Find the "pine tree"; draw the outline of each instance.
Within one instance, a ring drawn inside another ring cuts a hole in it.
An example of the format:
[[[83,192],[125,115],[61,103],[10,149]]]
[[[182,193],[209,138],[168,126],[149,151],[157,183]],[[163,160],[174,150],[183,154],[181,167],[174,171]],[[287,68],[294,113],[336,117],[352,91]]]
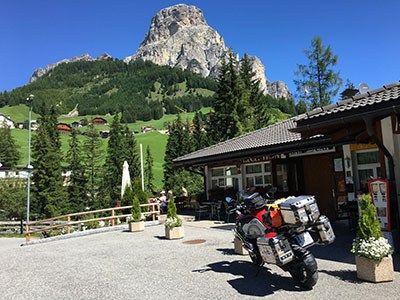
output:
[[[124,153],[123,160],[123,161],[127,161],[129,165],[129,171],[131,178],[141,177],[140,176],[140,161],[136,140],[134,136],[127,126],[126,125],[123,129],[122,136],[122,148]]]
[[[84,166],[82,162],[82,156],[80,143],[79,143],[76,130],[72,130],[69,146],[69,150],[67,155],[69,166],[68,164],[68,169],[71,173],[69,180],[69,185],[67,190],[68,194],[69,205],[70,209],[76,212],[82,211],[89,206],[87,192],[87,180],[85,176]]]
[[[32,154],[33,162],[33,192],[34,200],[33,207],[37,214],[41,216],[51,217],[62,213],[68,210],[65,193],[63,187],[63,180],[61,172],[61,153],[59,135],[56,129],[57,117],[56,111],[53,106],[49,109],[44,105],[41,110],[41,116],[39,119],[39,127],[33,140]]]
[[[150,149],[149,144],[146,149],[146,153],[145,168],[144,172],[145,174],[145,187],[148,192],[153,193],[154,193],[154,186],[153,182],[154,178],[153,167],[153,158]]]
[[[200,110],[199,112],[196,112],[193,119],[193,123],[194,129],[192,135],[194,137],[192,137],[194,145],[194,150],[199,150],[209,146],[210,143],[205,128],[205,117]]]
[[[140,204],[139,200],[137,196],[135,196],[133,197],[132,206],[132,218],[133,222],[138,222],[142,221],[142,217]]]
[[[305,101],[301,99],[301,101],[300,99],[296,105],[296,111],[297,115],[299,115],[307,112],[307,109],[308,111],[307,105]]]
[[[198,191],[199,180],[196,179],[199,175],[187,172],[181,169],[172,167],[172,161],[176,158],[192,152],[194,143],[189,128],[189,121],[184,125],[181,120],[180,114],[177,119],[169,125],[169,134],[166,151],[164,165],[164,185],[166,189],[171,190],[176,194],[180,194],[182,187],[188,188],[190,192]],[[200,183],[201,187],[202,183]]]
[[[239,71],[241,88],[240,94],[240,98],[237,109],[240,123],[240,132],[244,133],[252,131],[254,128],[254,119],[255,111],[254,109],[257,102],[260,91],[259,81],[254,79],[255,74],[253,71],[253,62],[246,53],[240,61],[240,67]]]
[[[178,115],[177,119],[168,125],[168,129],[169,133],[166,149],[164,161],[164,185],[168,190],[170,186],[170,177],[174,174],[174,170],[172,167],[172,160],[180,156],[180,145],[179,145],[181,138],[179,137],[180,133],[179,126],[181,126],[181,122],[180,115]]]
[[[305,50],[305,54],[308,60],[308,65],[298,65],[298,69],[294,74],[299,78],[294,81],[298,93],[301,99],[309,103],[310,107],[313,108],[330,104],[332,102],[332,98],[336,95],[341,85],[342,81],[339,75],[339,72],[335,72],[333,69],[336,65],[338,61],[337,55],[334,55],[330,46],[326,47],[323,45],[320,37],[315,37],[311,43],[311,47],[309,50]]]
[[[373,238],[377,239],[381,237],[381,229],[377,218],[376,209],[369,194],[365,194],[367,195],[362,195],[360,203],[359,202],[360,208],[360,215],[358,223],[357,232],[357,239],[362,240],[368,240],[369,238]]]
[[[219,76],[217,80],[218,85],[213,106],[214,112],[210,119],[212,123],[211,132],[211,138],[214,143],[226,140],[236,136],[239,132],[239,118],[237,114],[237,108],[239,96],[237,69],[236,63],[232,53],[230,52],[228,65],[223,59],[219,71]]]
[[[0,162],[3,166],[4,167],[10,168],[12,169],[16,167],[19,159],[20,155],[18,150],[14,139],[11,134],[11,129],[7,126],[0,128]]]
[[[101,183],[101,155],[100,148],[101,142],[99,139],[99,133],[95,128],[93,124],[89,124],[89,129],[86,134],[86,138],[84,144],[84,157],[85,173],[87,180],[87,189],[90,200],[89,201],[89,206],[95,208],[101,208],[97,200],[99,190]]]
[[[122,128],[120,122],[119,115],[115,114],[112,122],[110,126],[110,137],[108,143],[107,155],[104,167],[105,173],[102,187],[104,196],[107,198],[103,200],[103,205],[113,206],[120,197],[120,195],[122,176],[122,171],[124,159],[126,156],[126,151],[123,147],[124,143],[122,136]]]

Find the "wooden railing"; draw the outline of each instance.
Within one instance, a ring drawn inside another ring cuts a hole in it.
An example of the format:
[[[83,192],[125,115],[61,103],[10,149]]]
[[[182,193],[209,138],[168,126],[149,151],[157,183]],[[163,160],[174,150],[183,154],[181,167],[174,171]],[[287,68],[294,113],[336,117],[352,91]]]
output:
[[[132,206],[124,206],[122,207],[117,207],[74,213],[59,216],[42,220],[29,222],[26,226],[25,236],[27,241],[29,241],[33,233],[47,233],[56,229],[66,229],[66,233],[70,233],[74,226],[96,222],[105,221],[109,222],[108,226],[115,226],[116,220],[125,219],[131,215],[131,210]],[[146,217],[151,217],[154,222],[160,214],[160,208],[158,203],[150,203],[148,204],[141,204],[142,214]],[[96,214],[100,217],[95,217]],[[125,212],[129,211],[129,213]]]

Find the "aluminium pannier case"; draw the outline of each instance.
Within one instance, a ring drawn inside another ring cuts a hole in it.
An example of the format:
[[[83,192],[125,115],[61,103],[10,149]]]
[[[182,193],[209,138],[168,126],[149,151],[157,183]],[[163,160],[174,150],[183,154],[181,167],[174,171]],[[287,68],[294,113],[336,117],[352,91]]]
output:
[[[289,197],[283,202],[279,204],[279,205],[283,219],[286,224],[299,225],[305,225],[315,223],[318,219],[320,215],[319,209],[314,196],[302,195],[304,196],[293,197]]]
[[[260,253],[262,257],[265,262],[274,264],[279,265],[284,265],[294,259],[294,253],[290,244],[288,240],[283,235],[279,235],[272,238],[259,237],[257,240],[257,245],[259,249]]]
[[[335,235],[329,220],[326,216],[322,215],[318,220],[316,223],[316,227],[318,231],[320,241],[324,244],[328,244],[332,243],[335,239]]]

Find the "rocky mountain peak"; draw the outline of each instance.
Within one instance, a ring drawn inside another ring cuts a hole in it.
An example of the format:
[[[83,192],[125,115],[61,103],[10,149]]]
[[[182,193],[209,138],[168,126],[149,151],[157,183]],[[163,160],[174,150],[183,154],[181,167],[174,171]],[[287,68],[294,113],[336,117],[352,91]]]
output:
[[[136,53],[125,58],[125,62],[137,59],[148,60],[160,65],[168,65],[172,67],[179,67],[183,69],[188,69],[203,76],[217,77],[219,67],[223,58],[227,57],[228,49],[225,44],[223,38],[212,28],[208,25],[203,13],[200,9],[191,5],[179,4],[161,10],[152,18],[149,30]],[[278,97],[290,95],[287,86],[276,82],[271,83],[266,79],[264,66],[259,58],[252,56],[253,64],[253,69],[256,78],[260,80],[261,88],[265,94],[269,94],[274,97]]]
[[[135,54],[126,58],[126,62],[137,59],[149,60],[157,64],[181,67],[183,69],[187,69],[205,76],[212,76],[216,74],[221,59],[227,52],[227,48],[221,36],[212,28],[208,25],[201,10],[197,7],[183,4],[180,4],[160,10],[152,19],[149,31]]]
[[[161,10],[152,18],[150,28],[144,40],[141,45],[142,46],[156,42],[164,41],[182,29],[190,26],[207,25],[203,13],[198,7],[183,4],[179,4]]]

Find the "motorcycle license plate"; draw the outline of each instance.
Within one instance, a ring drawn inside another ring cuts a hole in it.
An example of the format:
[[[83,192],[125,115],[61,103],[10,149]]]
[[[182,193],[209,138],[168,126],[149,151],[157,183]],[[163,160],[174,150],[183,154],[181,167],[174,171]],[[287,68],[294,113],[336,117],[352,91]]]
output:
[[[296,236],[295,239],[298,245],[302,247],[305,247],[310,245],[314,243],[314,241],[309,232],[307,231]]]

